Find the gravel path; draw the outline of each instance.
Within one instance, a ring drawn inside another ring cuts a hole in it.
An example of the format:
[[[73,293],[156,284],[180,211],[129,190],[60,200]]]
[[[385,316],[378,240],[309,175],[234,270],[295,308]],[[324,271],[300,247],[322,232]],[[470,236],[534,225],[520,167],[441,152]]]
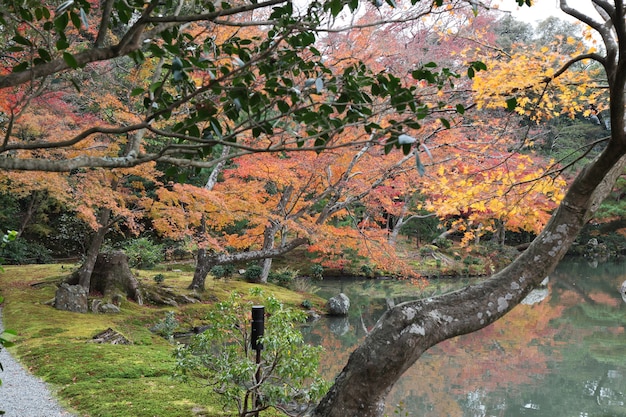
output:
[[[71,413],[64,411],[57,402],[46,384],[25,370],[23,366],[12,357],[6,349],[0,350],[0,362],[4,370],[0,375],[2,382],[0,386],[0,410],[5,410],[5,417],[74,417]],[[2,311],[0,308],[0,333],[3,329],[1,320],[2,316]]]

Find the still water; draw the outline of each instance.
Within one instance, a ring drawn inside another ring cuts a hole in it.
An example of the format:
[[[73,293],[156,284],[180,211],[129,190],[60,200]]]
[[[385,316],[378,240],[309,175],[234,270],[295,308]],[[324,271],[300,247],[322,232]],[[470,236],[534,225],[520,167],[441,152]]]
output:
[[[517,307],[506,317],[479,332],[450,340],[430,349],[398,382],[388,398],[386,414],[390,416],[450,417],[511,417],[526,416],[549,417],[626,417],[626,305],[617,289],[626,278],[626,264],[601,264],[595,267],[582,261],[564,261],[550,277],[546,288],[534,294],[533,299]],[[322,318],[305,331],[309,343],[323,345],[326,350],[321,366],[323,374],[330,379],[340,371],[350,353],[389,305],[403,301],[404,296],[420,297],[421,291],[414,283],[369,280],[361,281],[343,280],[326,280],[319,284],[319,295],[329,297],[343,291],[352,300],[349,318],[339,319]],[[444,291],[447,284],[442,280],[439,290],[429,290],[428,297],[435,291]]]

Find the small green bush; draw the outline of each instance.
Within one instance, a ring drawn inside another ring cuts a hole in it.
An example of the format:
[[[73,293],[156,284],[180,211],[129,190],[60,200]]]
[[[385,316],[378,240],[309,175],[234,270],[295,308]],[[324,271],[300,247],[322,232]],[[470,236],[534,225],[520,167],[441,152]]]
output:
[[[216,265],[211,268],[209,272],[215,279],[219,279],[225,277],[226,273],[225,268],[221,265]]]
[[[438,248],[436,246],[432,245],[425,245],[419,248],[419,253],[421,256],[425,256],[430,255],[437,251]]]
[[[134,268],[149,269],[164,261],[164,251],[162,246],[153,242],[148,238],[143,237],[128,241],[123,245],[123,249],[129,259],[129,267]]]
[[[286,268],[282,268],[278,270],[270,272],[268,279],[270,282],[274,282],[281,286],[288,288],[297,276],[299,271]]]
[[[159,285],[163,283],[165,279],[165,275],[160,273],[158,274],[156,274],[153,278],[153,279],[157,285],[158,283]]]
[[[315,264],[311,266],[311,277],[315,280],[321,281],[323,278],[324,267],[320,264]]]
[[[256,364],[256,352],[250,348],[250,334],[240,330],[251,325],[249,316],[253,303],[243,299],[240,294],[233,292],[229,299],[216,304],[209,310],[206,319],[212,325],[204,332],[192,337],[188,345],[179,344],[176,349],[177,375],[185,380],[207,385],[224,398],[228,415],[248,416],[255,415],[268,408],[280,410],[285,403],[304,405],[317,402],[330,386],[318,375],[319,359],[323,348],[305,344],[298,324],[306,322],[306,314],[300,310],[295,310],[285,306],[274,297],[265,295],[260,288],[251,290],[250,295],[259,298],[255,303],[265,306],[265,331],[260,341],[263,347],[260,353],[260,363]],[[255,401],[248,400],[255,397]]]
[[[178,328],[179,324],[174,311],[168,311],[163,319],[154,325],[150,330],[154,333],[159,335],[169,340],[171,340],[176,329]]]
[[[434,243],[435,245],[436,246],[441,249],[447,249],[451,247],[453,243],[452,242],[451,240],[444,238],[438,237],[440,238],[435,239]]]
[[[367,277],[373,277],[375,273],[374,268],[370,265],[366,264],[362,264],[364,265],[361,265],[360,270],[361,274]]]
[[[209,272],[215,279],[226,278],[232,276],[235,271],[235,266],[231,264],[226,264],[222,265],[216,265],[211,268]]]
[[[247,282],[258,282],[261,276],[263,270],[261,266],[259,265],[253,264],[248,267],[245,271],[243,275]]]

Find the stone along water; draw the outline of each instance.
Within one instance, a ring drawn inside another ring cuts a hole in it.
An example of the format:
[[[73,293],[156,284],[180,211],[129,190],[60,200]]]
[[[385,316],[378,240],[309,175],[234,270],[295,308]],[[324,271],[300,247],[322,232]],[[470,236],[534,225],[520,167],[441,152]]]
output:
[[[387,415],[431,417],[489,417],[493,416],[582,417],[626,417],[626,306],[619,291],[621,283],[626,280],[626,264],[603,264],[593,267],[582,261],[564,261],[549,279],[546,287],[535,291],[525,304],[518,306],[506,317],[481,331],[445,342],[431,349],[402,377],[388,398]],[[319,295],[329,297],[341,291],[350,296],[352,307],[347,319],[323,318],[305,330],[308,343],[323,345],[327,349],[320,369],[329,380],[341,370],[350,353],[389,305],[403,301],[406,297],[419,298],[420,289],[407,282],[342,280],[324,280],[320,285]],[[445,288],[447,282],[439,282]]]

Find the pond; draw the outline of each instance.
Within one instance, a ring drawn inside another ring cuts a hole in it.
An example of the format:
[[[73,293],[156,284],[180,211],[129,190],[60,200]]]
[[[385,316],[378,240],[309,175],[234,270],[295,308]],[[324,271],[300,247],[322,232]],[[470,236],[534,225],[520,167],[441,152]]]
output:
[[[544,417],[626,417],[626,306],[618,290],[626,275],[626,264],[603,264],[593,267],[584,261],[563,261],[549,279],[546,288],[535,293],[533,299],[517,307],[501,320],[478,332],[449,340],[430,349],[410,368],[396,385],[388,398],[386,414],[390,416],[451,417],[531,416]],[[424,295],[417,285],[406,282],[374,280],[360,281],[341,279],[320,282],[318,294],[327,298],[343,291],[351,300],[351,310],[348,318],[323,318],[305,329],[306,341],[326,348],[320,371],[329,379],[333,378],[345,364],[350,353],[389,305],[400,302],[407,293],[418,298],[443,290],[450,282],[440,281],[437,288]]]

